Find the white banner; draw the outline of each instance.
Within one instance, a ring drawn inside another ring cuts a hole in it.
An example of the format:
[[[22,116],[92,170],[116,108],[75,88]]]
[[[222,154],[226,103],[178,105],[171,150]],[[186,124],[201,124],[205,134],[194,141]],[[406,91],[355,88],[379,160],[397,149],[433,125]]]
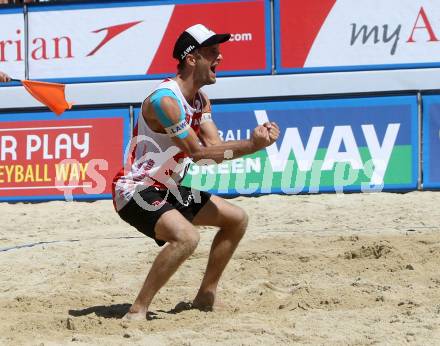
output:
[[[422,63],[440,62],[440,5],[438,1],[415,0],[408,1],[396,0],[365,0],[361,1],[339,0],[335,4],[314,42],[314,43],[305,63],[304,67],[319,66],[370,65]]]
[[[320,71],[360,70],[417,67],[440,67],[440,4],[438,0],[327,0],[315,1],[293,0],[275,0],[276,62],[277,72],[300,72],[304,68]]]
[[[100,77],[104,80],[115,79],[131,79],[147,75],[155,79],[166,77],[175,73],[177,62],[171,57],[174,43],[181,32],[196,23],[202,23],[217,32],[231,32],[231,40],[222,46],[222,53],[230,57],[221,64],[218,73],[243,74],[255,74],[270,73],[270,20],[269,2],[265,0],[236,1],[232,0],[202,1],[198,2],[179,2],[175,4],[153,2],[112,2],[96,4],[66,4],[62,6],[29,6],[29,75],[31,79],[51,79],[85,78],[96,79]],[[242,13],[247,13],[244,19]]]
[[[66,78],[91,76],[138,75],[145,74],[149,67],[162,39],[173,9],[172,5],[166,6],[143,6],[81,9],[72,9],[60,11],[43,11],[29,12],[29,62],[30,78]]]
[[[24,15],[18,10],[12,10],[6,9],[1,11],[0,12],[0,70],[17,79],[24,79],[25,73],[25,50],[24,27]]]

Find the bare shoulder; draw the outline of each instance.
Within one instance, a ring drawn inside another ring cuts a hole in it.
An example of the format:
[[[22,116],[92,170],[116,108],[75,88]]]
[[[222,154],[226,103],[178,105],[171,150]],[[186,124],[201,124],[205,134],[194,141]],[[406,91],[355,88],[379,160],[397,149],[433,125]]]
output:
[[[210,100],[206,93],[201,90],[199,90],[199,93],[202,100],[204,104],[209,104],[210,102]]]
[[[142,113],[144,117],[151,118],[156,118],[158,114],[157,113],[158,110],[157,107],[160,107],[161,111],[168,117],[172,120],[177,120],[180,115],[180,108],[177,100],[169,96],[165,96],[161,97],[158,104],[154,105],[153,104],[151,95],[143,101],[142,109]]]
[[[152,110],[153,108],[150,102],[150,96],[149,96],[142,102],[142,106],[141,108],[143,117],[145,118],[149,117],[154,116],[154,114]]]
[[[151,101],[151,95],[143,101],[142,108],[142,116],[149,128],[155,132],[161,133],[165,133],[163,122],[161,122],[156,110]],[[160,101],[160,107],[162,111],[171,121],[174,121],[179,117],[177,116],[179,108],[176,101],[169,97],[163,97]]]
[[[209,97],[201,90],[199,90],[200,97],[202,101],[203,107],[203,112],[211,112],[211,103]]]

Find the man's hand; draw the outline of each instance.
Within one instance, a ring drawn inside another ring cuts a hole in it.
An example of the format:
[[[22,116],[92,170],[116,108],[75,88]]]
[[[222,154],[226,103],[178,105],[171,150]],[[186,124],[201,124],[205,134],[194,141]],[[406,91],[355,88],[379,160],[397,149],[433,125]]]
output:
[[[0,71],[0,82],[9,82],[11,79],[7,74]]]
[[[280,133],[280,131],[278,125],[274,122],[266,122],[266,123],[262,125],[264,126],[268,129],[269,133],[270,143],[269,145],[273,144],[278,138]]]
[[[259,150],[271,145],[276,141],[279,136],[279,128],[277,124],[273,122],[267,122],[262,125],[257,126],[254,130],[251,136],[251,141],[255,149]]]

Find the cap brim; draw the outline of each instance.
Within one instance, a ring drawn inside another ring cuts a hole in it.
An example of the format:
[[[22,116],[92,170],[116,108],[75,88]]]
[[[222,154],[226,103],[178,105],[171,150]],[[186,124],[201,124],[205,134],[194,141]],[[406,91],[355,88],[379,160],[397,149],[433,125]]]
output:
[[[220,44],[225,42],[229,40],[231,36],[232,35],[228,33],[226,34],[216,34],[212,36],[201,44],[200,43],[200,47],[205,47],[217,44]]]

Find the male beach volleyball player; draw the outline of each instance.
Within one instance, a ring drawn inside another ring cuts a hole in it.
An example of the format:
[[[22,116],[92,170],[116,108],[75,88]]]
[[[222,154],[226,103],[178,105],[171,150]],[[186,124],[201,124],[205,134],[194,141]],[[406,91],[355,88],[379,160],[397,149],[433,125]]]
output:
[[[7,74],[1,71],[0,72],[0,82],[9,82],[11,79]]]
[[[256,127],[249,140],[223,142],[211,117],[210,101],[200,88],[216,82],[216,69],[223,58],[220,52],[220,44],[229,40],[231,34],[217,34],[198,23],[185,30],[176,41],[172,56],[178,60],[176,78],[164,80],[143,102],[140,115],[134,131],[135,144],[130,162],[114,179],[113,190],[115,208],[122,219],[156,241],[159,246],[166,245],[157,256],[136,299],[124,317],[128,319],[145,319],[150,303],[157,292],[169,279],[178,268],[194,251],[199,241],[198,225],[218,226],[219,230],[213,241],[205,274],[191,307],[210,311],[214,305],[218,283],[224,269],[245,232],[248,221],[247,214],[240,208],[217,196],[181,186],[180,182],[191,160],[200,164],[202,160],[220,162],[253,153],[273,143],[279,136],[278,126],[271,122]]]

